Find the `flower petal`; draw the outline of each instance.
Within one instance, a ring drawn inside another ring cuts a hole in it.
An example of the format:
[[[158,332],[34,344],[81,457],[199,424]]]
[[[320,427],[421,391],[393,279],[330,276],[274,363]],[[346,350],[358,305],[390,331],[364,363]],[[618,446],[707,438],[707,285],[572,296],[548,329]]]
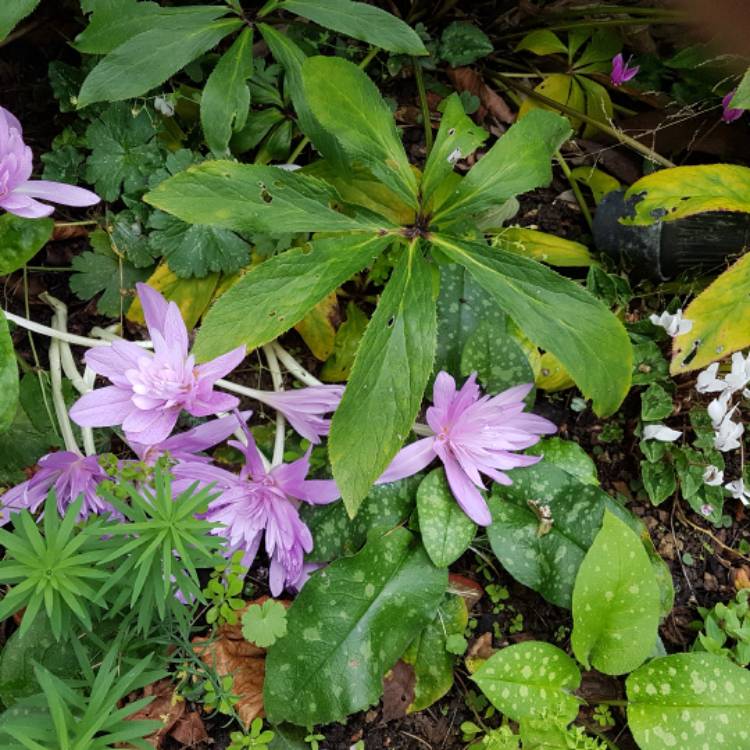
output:
[[[71,418],[80,426],[97,427],[105,427],[119,425],[136,409],[131,399],[131,392],[114,386],[109,386],[93,390],[81,397],[71,408],[69,412]]]
[[[51,215],[54,211],[54,207],[46,205],[37,201],[30,197],[12,193],[0,199],[0,207],[11,213],[23,218],[30,218],[32,219],[45,217]]]
[[[416,441],[402,448],[385,471],[374,483],[379,484],[389,483],[416,474],[430,464],[436,456],[433,445],[434,437],[428,437]]]
[[[198,366],[196,370],[199,379],[205,379],[214,382],[223,377],[232,371],[245,359],[246,349],[244,345],[234,349],[227,353]]]
[[[489,526],[492,522],[492,518],[485,500],[477,488],[463,471],[449,452],[443,459],[447,480],[453,495],[459,505],[470,519],[481,526]]]
[[[82,188],[59,182],[40,180],[28,180],[15,187],[14,193],[42,199],[64,205],[79,207],[93,206],[101,201],[100,197],[91,191]]]

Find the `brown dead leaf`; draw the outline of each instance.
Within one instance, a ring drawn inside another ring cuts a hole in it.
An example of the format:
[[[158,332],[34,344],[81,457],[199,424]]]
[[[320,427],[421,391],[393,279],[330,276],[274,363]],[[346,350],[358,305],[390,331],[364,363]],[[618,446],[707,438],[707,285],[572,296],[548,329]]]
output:
[[[416,677],[413,666],[402,661],[398,661],[394,666],[385,676],[383,682],[384,692],[382,702],[383,706],[382,717],[384,722],[406,717],[408,707],[414,702]]]
[[[736,569],[733,570],[733,582],[735,587],[738,591],[744,589],[750,588],[750,568],[744,565]]]
[[[448,69],[448,76],[458,92],[466,91],[478,97],[481,103],[476,115],[476,119],[480,124],[484,122],[488,114],[501,123],[510,124],[515,121],[515,114],[502,97],[485,83],[481,76],[475,69],[467,67]]]
[[[488,659],[496,652],[492,645],[492,633],[486,632],[481,635],[473,641],[470,644],[465,657],[465,663],[469,673],[473,673]]]
[[[89,232],[89,228],[82,226],[74,226],[56,225],[53,230],[52,241],[63,241],[88,236]]]
[[[475,604],[481,599],[484,594],[484,590],[482,586],[473,579],[466,576],[451,573],[449,576],[449,585],[451,592],[460,596],[465,600],[467,610],[471,611]]]
[[[159,721],[163,724],[157,731],[144,738],[151,746],[157,749],[162,747],[165,740],[175,725],[184,716],[186,709],[185,701],[176,696],[173,684],[169,678],[165,678],[145,687],[142,692],[143,696],[153,696],[153,700],[146,706],[129,717],[130,720],[152,720]]]
[[[245,726],[249,726],[254,718],[264,716],[263,705],[263,689],[266,650],[258,647],[243,638],[241,630],[241,617],[251,604],[262,604],[270,597],[262,596],[250,602],[239,613],[238,624],[220,626],[214,638],[197,637],[193,639],[196,654],[221,677],[228,675],[233,677],[232,693],[241,697],[235,709]],[[281,601],[285,606],[289,606],[291,602]]]
[[[200,715],[197,711],[192,711],[183,715],[176,723],[170,732],[170,736],[176,741],[188,748],[192,747],[202,742],[209,740],[204,723]]]

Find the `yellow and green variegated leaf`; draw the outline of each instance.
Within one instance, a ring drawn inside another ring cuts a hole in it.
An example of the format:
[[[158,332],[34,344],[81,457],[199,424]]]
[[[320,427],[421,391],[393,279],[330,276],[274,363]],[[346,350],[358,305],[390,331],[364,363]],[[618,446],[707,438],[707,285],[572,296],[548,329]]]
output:
[[[745,109],[750,109],[750,69],[748,69],[741,80],[730,103],[730,108]]]
[[[590,79],[584,76],[576,76],[576,80],[583,91],[584,96],[585,112],[587,116],[605,124],[609,122],[613,116],[613,105],[609,94],[606,88],[597,82]],[[583,130],[583,137],[590,137],[599,131],[595,124],[587,123]]]
[[[548,392],[555,392],[565,390],[576,385],[565,368],[556,356],[550,352],[546,352],[541,355],[539,364],[538,373],[535,379],[535,383],[539,388]]]
[[[507,227],[502,230],[491,239],[491,244],[505,250],[530,257],[538,261],[561,267],[587,267],[593,264],[594,260],[586,246],[580,243],[555,236],[541,231],[520,227]]]
[[[164,261],[156,269],[146,283],[159,292],[168,300],[176,303],[188,329],[193,328],[207,310],[216,292],[219,281],[219,273],[210,273],[206,277],[185,279],[176,276],[168,267]],[[136,297],[130,307],[126,317],[131,321],[139,324],[146,325],[140,300]]]
[[[547,76],[540,84],[535,87],[534,91],[556,102],[581,112],[585,112],[585,97],[584,92],[574,76],[558,73]],[[519,113],[519,120],[527,116],[529,112],[540,109],[555,111],[554,109],[531,97],[527,97],[522,104]],[[572,127],[577,130],[581,124],[581,119],[568,117]]]
[[[585,185],[591,190],[595,202],[598,206],[604,196],[610,192],[617,190],[621,187],[620,182],[614,177],[595,167],[586,166],[582,166],[571,169],[571,176],[578,182]]]
[[[300,335],[315,358],[321,361],[325,361],[333,354],[336,336],[336,329],[334,321],[338,314],[338,305],[336,291],[329,294],[316,305],[295,325],[295,329]]]
[[[731,353],[750,346],[750,271],[750,254],[746,254],[719,277],[693,300],[684,312],[684,318],[691,321],[693,325],[689,331],[674,338],[670,371],[673,375],[706,367],[710,363]]]
[[[635,215],[621,222],[625,224],[648,225],[658,221],[670,221],[705,212],[718,211],[750,212],[750,168],[727,164],[704,165],[677,167],[661,170],[638,180],[626,192],[625,199],[641,198],[635,205]]]
[[[569,51],[567,45],[552,31],[545,29],[538,29],[527,34],[518,44],[515,49],[517,51],[527,50],[537,55],[543,56],[558,53],[566,54]]]

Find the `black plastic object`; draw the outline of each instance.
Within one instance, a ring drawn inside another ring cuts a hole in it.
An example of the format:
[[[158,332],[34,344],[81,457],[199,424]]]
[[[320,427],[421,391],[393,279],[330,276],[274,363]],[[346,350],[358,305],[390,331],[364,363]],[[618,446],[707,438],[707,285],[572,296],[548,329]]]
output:
[[[623,189],[607,194],[598,206],[593,225],[594,240],[598,249],[629,268],[637,275],[662,280],[673,278],[686,271],[693,272],[716,270],[726,266],[726,258],[739,255],[750,247],[750,214],[731,212],[708,212],[672,221],[658,221],[648,226],[621,225],[619,219],[633,215],[636,198],[626,201]]]

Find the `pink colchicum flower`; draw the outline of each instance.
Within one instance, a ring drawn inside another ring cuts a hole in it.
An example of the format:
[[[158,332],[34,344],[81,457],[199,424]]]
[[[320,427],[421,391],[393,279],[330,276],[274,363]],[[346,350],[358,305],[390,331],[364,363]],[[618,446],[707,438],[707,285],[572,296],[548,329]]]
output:
[[[53,213],[55,207],[39,202],[36,198],[70,206],[80,207],[91,206],[100,202],[99,196],[88,190],[59,182],[40,180],[30,180],[33,160],[31,149],[24,143],[21,125],[17,118],[0,105],[0,208],[23,218],[39,218],[48,216]]]
[[[619,86],[633,79],[638,73],[641,67],[629,65],[631,58],[625,63],[622,53],[618,53],[612,60],[612,68],[610,78],[612,85]]]
[[[5,525],[10,519],[11,513],[25,509],[34,512],[44,503],[50,490],[54,489],[56,495],[58,512],[62,516],[70,505],[83,495],[83,500],[79,516],[79,520],[91,514],[100,514],[109,512],[120,518],[120,515],[111,505],[98,496],[97,488],[100,483],[110,478],[98,462],[98,456],[85,457],[67,450],[44,455],[39,461],[39,469],[32,478],[14,487],[0,496],[0,526]]]
[[[297,433],[314,444],[320,443],[320,437],[328,434],[330,427],[330,419],[324,419],[321,415],[335,411],[342,397],[344,388],[337,385],[320,385],[294,390],[274,392],[265,392],[258,394],[257,399],[282,413]]]
[[[89,349],[85,356],[86,364],[96,373],[109,379],[113,385],[91,391],[80,398],[70,410],[70,415],[80,426],[103,427],[122,425],[127,441],[152,446],[163,441],[170,435],[182,410],[198,417],[211,415],[236,408],[239,402],[236,397],[214,391],[214,383],[238,366],[245,356],[245,347],[239,347],[209,362],[196,366],[193,356],[188,354],[188,333],[177,305],[166,301],[163,296],[145,284],[136,284],[147,326],[154,346],[153,354],[128,341],[115,341],[112,346]]]
[[[520,385],[506,390],[495,396],[481,395],[474,372],[458,391],[454,379],[447,372],[440,372],[435,381],[433,392],[433,406],[427,409],[426,418],[433,435],[416,441],[402,449],[378,480],[378,484],[394,481],[416,473],[426,467],[437,457],[443,463],[448,483],[456,500],[465,513],[477,524],[486,526],[493,522],[487,505],[480,491],[485,486],[480,475],[484,474],[500,484],[508,485],[512,483],[505,470],[532,465],[543,457],[513,453],[538,443],[541,435],[554,433],[557,429],[554,424],[539,416],[525,412],[523,399],[531,388],[531,384]]]
[[[313,541],[309,530],[298,514],[298,500],[314,504],[327,504],[341,496],[334,480],[306,480],[309,469],[309,451],[301,458],[289,464],[282,464],[266,471],[251,433],[243,425],[248,441],[247,447],[236,440],[228,442],[245,455],[245,463],[238,476],[218,467],[195,463],[179,464],[172,469],[178,482],[198,482],[203,485],[213,484],[220,495],[210,503],[205,518],[210,521],[224,524],[213,533],[226,537],[228,544],[226,552],[228,557],[239,549],[244,552],[243,565],[250,566],[256,555],[265,531],[265,549],[270,559],[269,586],[273,596],[278,596],[285,587],[300,587],[304,581],[304,553],[312,551]]]
[[[741,118],[745,111],[744,109],[732,108],[730,104],[737,90],[732,90],[723,97],[722,102],[722,121],[725,123],[731,123]]]

